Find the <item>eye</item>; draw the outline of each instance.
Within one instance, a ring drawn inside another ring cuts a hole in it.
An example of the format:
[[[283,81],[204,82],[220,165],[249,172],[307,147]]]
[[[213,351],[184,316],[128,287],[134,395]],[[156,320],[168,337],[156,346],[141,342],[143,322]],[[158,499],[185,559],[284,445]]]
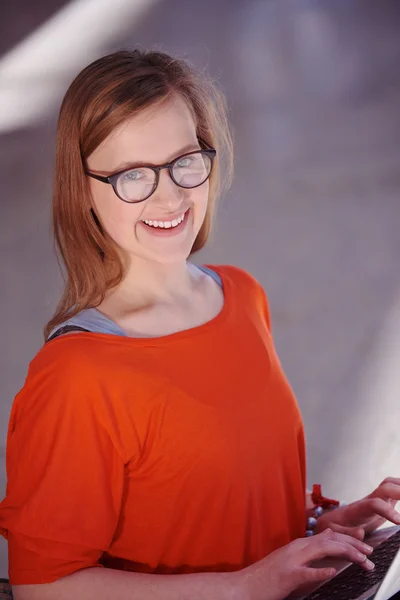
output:
[[[191,166],[199,158],[195,156],[197,155],[192,155],[188,156],[185,156],[178,160],[174,165],[178,168],[186,168]]]
[[[120,175],[119,182],[123,185],[129,185],[135,183],[146,184],[153,184],[155,179],[155,174],[153,170],[146,168],[137,168],[126,171]]]
[[[143,178],[144,177],[146,177],[146,173],[139,169],[135,169],[135,170],[126,171],[126,172],[122,174],[123,179],[127,181],[137,181]]]

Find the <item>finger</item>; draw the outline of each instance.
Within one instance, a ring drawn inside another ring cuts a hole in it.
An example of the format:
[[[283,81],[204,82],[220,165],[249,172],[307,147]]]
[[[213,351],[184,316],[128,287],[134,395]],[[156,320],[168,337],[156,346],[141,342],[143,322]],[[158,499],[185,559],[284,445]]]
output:
[[[384,479],[380,485],[383,485],[387,483],[394,483],[400,485],[400,478],[388,477]]]
[[[360,551],[350,544],[327,540],[322,542],[321,543],[321,554],[319,558],[334,557],[339,557],[348,560],[348,561],[361,567],[367,571],[370,571],[374,569],[374,562],[370,561],[367,555]]]
[[[356,548],[359,551],[367,555],[369,555],[373,552],[373,548],[362,540],[359,539],[353,536],[350,536],[346,533],[335,531],[331,531],[327,530],[326,532],[323,532],[328,539],[332,541],[336,541],[345,544],[349,544]],[[357,527],[352,529],[358,529]]]
[[[396,480],[392,479],[393,480],[386,480],[372,493],[370,497],[379,497],[385,499],[393,499],[397,501],[400,500],[400,479],[397,484]]]
[[[370,513],[370,517],[373,514],[384,518],[396,524],[400,524],[400,513],[393,508],[393,506],[381,498],[376,497],[372,498],[368,498],[363,501],[363,509]]]
[[[301,578],[302,576],[301,584],[308,584],[325,582],[335,576],[337,573],[336,569],[332,568],[317,568],[305,567],[301,572]]]
[[[336,523],[332,523],[331,528],[334,532],[344,534],[352,537],[358,540],[363,541],[365,537],[365,531],[363,527],[347,527]]]
[[[306,553],[304,553],[303,564],[305,565],[313,561],[328,557],[340,557],[360,566],[368,571],[373,569],[374,567],[373,563],[368,559],[367,554],[357,549],[357,548],[352,542],[357,542],[359,545],[361,542],[347,536],[342,536],[349,540],[353,540],[342,542],[334,538],[322,537],[318,540],[314,537],[314,543],[310,543]],[[336,536],[341,536],[340,534],[333,534]]]

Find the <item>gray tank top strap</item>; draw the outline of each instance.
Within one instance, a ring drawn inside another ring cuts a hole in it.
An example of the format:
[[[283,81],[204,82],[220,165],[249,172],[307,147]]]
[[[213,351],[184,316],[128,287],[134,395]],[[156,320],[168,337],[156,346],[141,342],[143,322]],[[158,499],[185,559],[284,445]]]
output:
[[[89,332],[89,330],[78,326],[70,325],[64,325],[54,330],[54,334],[53,332],[46,341],[46,342],[50,341],[55,338],[67,333],[79,331],[85,332]]]
[[[115,323],[95,308],[90,308],[84,310],[67,320],[63,323],[52,330],[47,341],[49,341],[60,335],[74,331],[83,331],[95,333],[104,333],[117,335],[126,337],[125,332]]]
[[[215,271],[209,268],[202,265],[196,265],[198,269],[207,274],[211,277],[222,287],[222,280],[219,274]]]
[[[96,333],[104,333],[127,337],[126,333],[115,323],[95,308],[90,308],[84,310],[53,329],[48,337],[47,342],[66,333],[76,331],[80,331]],[[197,268],[211,277],[222,287],[222,280],[218,273],[208,267],[196,265]]]

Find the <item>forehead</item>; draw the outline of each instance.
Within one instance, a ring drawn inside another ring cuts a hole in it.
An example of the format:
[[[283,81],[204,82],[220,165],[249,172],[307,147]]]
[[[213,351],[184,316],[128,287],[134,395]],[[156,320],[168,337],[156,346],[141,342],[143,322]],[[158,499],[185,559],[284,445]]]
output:
[[[113,132],[105,139],[89,158],[88,162],[97,168],[109,168],[113,166],[110,161],[114,164],[124,161],[148,161],[152,163],[161,163],[174,157],[180,149],[191,144],[196,144],[197,139],[195,122],[192,113],[184,100],[177,96],[169,100],[145,109],[115,128]]]

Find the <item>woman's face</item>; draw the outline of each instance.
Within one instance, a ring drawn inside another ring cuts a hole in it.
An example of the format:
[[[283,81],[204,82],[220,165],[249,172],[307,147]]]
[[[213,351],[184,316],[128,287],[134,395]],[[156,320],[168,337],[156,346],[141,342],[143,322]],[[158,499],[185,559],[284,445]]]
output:
[[[148,199],[138,203],[127,203],[118,198],[111,185],[90,178],[90,183],[94,209],[103,227],[126,256],[154,261],[160,263],[174,263],[187,260],[206,213],[209,189],[208,181],[194,189],[179,188],[172,180],[167,168],[160,172],[158,187]],[[195,124],[189,109],[182,98],[176,97],[167,103],[149,108],[117,127],[89,157],[87,161],[88,170],[98,175],[107,176],[139,163],[155,166],[167,163],[183,154],[200,148],[197,138]],[[130,174],[126,185],[131,185],[144,175],[140,171]],[[177,225],[184,215],[183,221]]]

